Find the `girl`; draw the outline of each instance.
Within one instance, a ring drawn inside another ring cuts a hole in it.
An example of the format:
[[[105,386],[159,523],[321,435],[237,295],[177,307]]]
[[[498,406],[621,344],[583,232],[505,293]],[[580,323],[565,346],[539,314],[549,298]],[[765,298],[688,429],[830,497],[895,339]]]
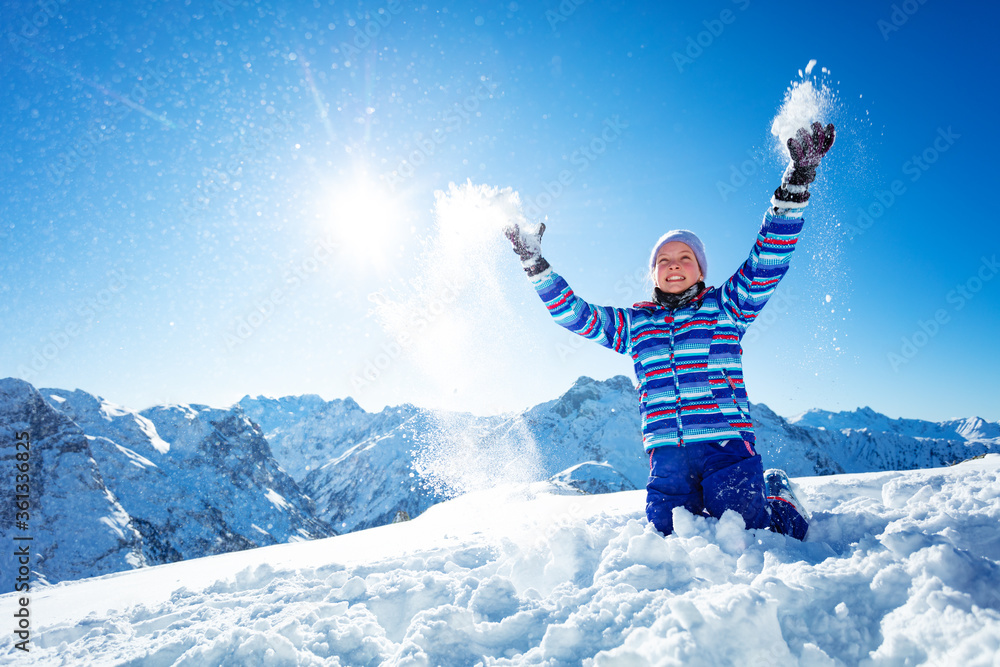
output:
[[[673,230],[660,237],[649,256],[654,300],[636,303],[630,308],[592,306],[576,295],[542,256],[540,244],[545,225],[532,232],[513,225],[504,230],[535,289],[557,323],[575,333],[632,358],[636,375],[644,447],[650,456],[646,517],[665,535],[673,531],[672,511],[681,506],[693,513],[719,517],[729,508],[743,516],[747,528],[768,528],[803,540],[808,528],[807,517],[780,470],[763,471],[761,458],[754,450],[755,439],[743,377],[740,341],[786,272],[803,224],[802,214],[818,164],[834,143],[835,128],[814,123],[811,129],[803,128],[787,143],[791,159],[746,262],[720,287],[706,287],[707,260],[702,242],[691,230]]]

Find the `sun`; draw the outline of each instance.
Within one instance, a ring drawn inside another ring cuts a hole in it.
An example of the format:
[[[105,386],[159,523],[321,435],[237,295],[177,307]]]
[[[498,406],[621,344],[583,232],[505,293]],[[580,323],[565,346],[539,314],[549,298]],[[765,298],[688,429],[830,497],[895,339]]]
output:
[[[348,181],[338,183],[332,187],[328,196],[323,198],[321,216],[324,225],[339,243],[344,254],[361,264],[373,265],[377,269],[385,268],[389,261],[392,251],[398,248],[406,217],[398,198],[385,186],[361,174]]]

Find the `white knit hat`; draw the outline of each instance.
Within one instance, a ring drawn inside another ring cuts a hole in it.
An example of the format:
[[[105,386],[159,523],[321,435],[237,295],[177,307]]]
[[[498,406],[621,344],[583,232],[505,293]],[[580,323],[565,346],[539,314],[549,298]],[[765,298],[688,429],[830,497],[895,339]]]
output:
[[[653,249],[650,258],[650,270],[655,271],[656,257],[661,248],[667,243],[674,241],[681,242],[689,246],[694,253],[697,260],[703,276],[707,278],[708,270],[708,266],[703,243],[698,236],[689,230],[678,229],[672,230],[660,237]]]

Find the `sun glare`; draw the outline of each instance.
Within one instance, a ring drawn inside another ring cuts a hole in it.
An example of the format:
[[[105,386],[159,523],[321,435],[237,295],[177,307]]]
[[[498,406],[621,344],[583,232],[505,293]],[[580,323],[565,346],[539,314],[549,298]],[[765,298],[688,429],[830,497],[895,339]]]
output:
[[[329,229],[346,254],[361,263],[373,265],[377,268],[384,268],[388,262],[392,251],[399,246],[398,238],[404,228],[404,212],[397,199],[387,188],[364,177],[359,177],[348,183],[335,188],[325,201],[323,216]]]

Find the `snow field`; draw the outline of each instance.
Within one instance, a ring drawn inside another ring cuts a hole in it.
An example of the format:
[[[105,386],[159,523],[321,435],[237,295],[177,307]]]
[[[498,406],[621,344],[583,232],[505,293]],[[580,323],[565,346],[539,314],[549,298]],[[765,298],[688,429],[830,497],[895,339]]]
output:
[[[676,534],[664,539],[644,521],[644,491],[589,496],[568,494],[549,484],[510,486],[472,494],[435,506],[413,521],[308,543],[286,544],[52,586],[32,593],[35,635],[27,664],[267,665],[601,665],[996,665],[1000,644],[1000,479],[1000,454],[949,468],[796,479],[801,499],[813,510],[813,526],[805,543],[764,531],[746,531],[739,516],[728,512],[719,521],[676,511]]]

